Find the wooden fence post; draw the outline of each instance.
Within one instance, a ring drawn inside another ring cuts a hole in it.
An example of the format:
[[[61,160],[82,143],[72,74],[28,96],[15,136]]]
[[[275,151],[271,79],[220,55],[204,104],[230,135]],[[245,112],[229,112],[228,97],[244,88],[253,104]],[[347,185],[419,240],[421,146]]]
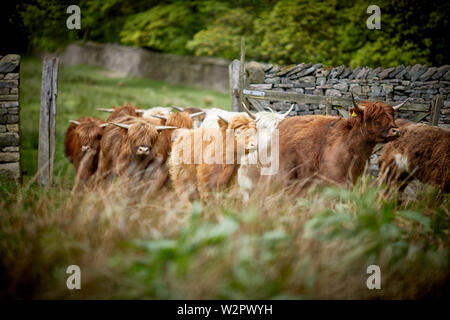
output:
[[[437,94],[433,100],[431,108],[431,110],[430,125],[434,126],[438,126],[440,115],[440,110],[443,105],[443,99],[442,95],[438,94]]]
[[[235,112],[238,112],[240,107],[239,98],[239,79],[240,61],[235,59],[232,62],[229,66],[229,82],[231,101],[231,110]]]
[[[56,114],[57,84],[59,59],[54,57],[52,58],[44,58],[43,65],[41,91],[41,105],[40,112],[39,135],[38,164],[37,183],[41,186],[48,186],[53,184],[54,155],[55,153],[55,136]]]
[[[332,101],[329,97],[327,100],[327,103],[325,105],[325,115],[331,115],[332,111]]]
[[[245,39],[243,36],[241,39],[241,52],[240,59],[239,80],[239,111],[243,111],[242,103],[244,102],[245,104],[245,97],[243,92],[245,87]]]

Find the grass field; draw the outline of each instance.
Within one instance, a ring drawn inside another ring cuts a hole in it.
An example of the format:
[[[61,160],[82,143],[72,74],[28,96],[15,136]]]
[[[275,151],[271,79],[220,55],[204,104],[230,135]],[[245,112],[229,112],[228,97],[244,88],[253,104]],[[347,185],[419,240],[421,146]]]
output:
[[[89,67],[62,67],[60,73],[58,106],[56,164],[57,178],[55,187],[44,189],[36,188],[32,178],[36,170],[41,66],[37,59],[24,59],[21,66],[22,160],[26,174],[23,188],[0,187],[0,298],[41,298],[210,299],[412,299],[447,295],[450,275],[450,198],[431,187],[424,188],[414,197],[401,201],[396,193],[387,194],[385,187],[373,185],[365,175],[349,190],[332,187],[315,189],[303,198],[294,198],[274,184],[269,191],[257,190],[246,204],[235,195],[235,190],[215,194],[210,204],[195,202],[190,210],[184,209],[170,190],[163,190],[151,199],[132,194],[117,185],[108,191],[98,190],[72,195],[73,169],[63,157],[63,137],[68,120],[87,115],[106,116],[95,111],[95,107],[108,107],[129,102],[144,107],[175,104],[182,106],[229,106],[229,96],[220,93],[171,85],[146,79],[116,78],[105,70]],[[67,290],[68,265],[77,265],[81,268],[82,290]],[[369,276],[366,271],[369,265],[379,265],[381,272],[381,290],[369,290],[365,284]]]

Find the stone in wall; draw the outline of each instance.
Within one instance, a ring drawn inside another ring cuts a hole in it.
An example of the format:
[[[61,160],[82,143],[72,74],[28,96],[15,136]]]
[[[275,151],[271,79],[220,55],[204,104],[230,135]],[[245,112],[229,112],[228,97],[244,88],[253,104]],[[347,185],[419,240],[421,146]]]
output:
[[[19,78],[20,56],[12,54],[8,54],[0,59],[0,176],[19,181],[21,180],[20,149],[20,119],[19,115],[20,111],[19,104]]]

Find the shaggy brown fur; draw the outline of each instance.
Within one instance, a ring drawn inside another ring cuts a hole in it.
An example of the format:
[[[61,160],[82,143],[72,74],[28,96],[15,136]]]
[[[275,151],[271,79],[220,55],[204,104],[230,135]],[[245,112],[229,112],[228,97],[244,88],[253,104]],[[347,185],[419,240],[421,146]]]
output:
[[[167,121],[163,121],[162,125],[170,126],[174,126],[178,128],[191,129],[193,128],[193,121],[188,112],[182,111],[184,112],[171,112],[167,117]],[[163,149],[164,158],[164,162],[165,162],[170,152],[172,140],[172,134],[175,129],[173,130],[167,130],[161,133],[161,137],[164,142]]]
[[[214,128],[177,131],[177,137],[172,146],[172,152],[169,161],[169,168],[170,176],[176,191],[184,200],[189,201],[198,193],[203,202],[208,199],[210,191],[225,186],[229,183],[239,167],[237,153],[239,148],[243,147],[246,152],[256,147],[256,125],[254,121],[243,115],[233,117],[229,124],[220,119],[218,121],[219,129],[212,129]],[[206,159],[208,155],[215,156],[214,151],[209,153],[214,146],[218,137],[222,138],[222,164],[208,164]],[[187,155],[183,155],[183,150],[190,150],[190,164],[184,163],[180,163],[180,158]],[[226,141],[233,141],[233,148],[226,148]],[[194,137],[201,137],[201,144],[195,143]],[[194,155],[199,155],[200,160],[195,162]],[[231,163],[227,163],[227,159],[232,159]],[[227,129],[233,129],[234,131],[227,131]],[[245,137],[245,139],[240,139],[237,137]],[[243,142],[244,146],[238,145]]]
[[[100,126],[106,122],[98,118],[84,117],[77,121],[81,124],[77,125],[71,122],[66,132],[65,139],[65,155],[74,166],[76,171],[76,181],[84,183],[94,174],[97,169],[98,163],[98,157],[100,146],[100,142],[104,129]],[[82,146],[86,150],[82,151]],[[83,159],[83,164],[81,167],[82,161]]]
[[[113,125],[109,125],[105,130],[100,146],[100,154],[98,174],[98,181],[103,181],[114,176],[124,176],[130,178],[135,177],[134,181],[140,180],[145,170],[151,162],[160,160],[160,145],[155,145],[160,134],[150,122],[142,118],[127,116],[115,120],[115,122],[130,125],[129,130]],[[136,150],[140,147],[145,147],[149,148],[149,155],[138,155]]]
[[[336,183],[344,183],[355,180],[363,171],[376,143],[386,142],[396,138],[398,129],[394,119],[395,111],[392,107],[379,102],[373,103],[364,102],[360,106],[364,107],[363,111],[355,108],[350,111],[356,111],[356,117],[345,118],[330,116],[298,116],[287,119],[280,123],[279,128],[280,146],[279,157],[280,171],[282,179],[290,184],[295,183],[298,190],[310,185],[313,177],[319,177],[323,180]]]
[[[163,186],[167,181],[168,175],[168,170],[166,166],[166,161],[170,152],[171,144],[171,137],[173,130],[165,130],[158,133],[154,128],[154,124],[151,119],[130,117],[116,119],[116,122],[132,125],[128,130],[112,125],[106,132],[101,144],[101,154],[99,174],[103,181],[106,177],[119,176],[124,176],[128,178],[133,178],[132,181],[150,187],[149,190],[156,190]],[[168,114],[167,121],[162,120],[158,125],[165,125],[188,129],[192,128],[192,120],[188,113],[182,112]],[[150,152],[147,156],[137,155],[136,151],[139,146],[150,147]]]
[[[135,111],[138,109],[140,109],[140,107],[134,106],[132,104],[128,103],[121,107],[117,107],[113,106],[112,108],[113,110],[112,114],[108,117],[106,121],[109,122],[113,121],[116,119],[126,116],[142,117],[142,113]]]
[[[401,129],[401,136],[397,140],[387,143],[379,159],[378,164],[380,168],[380,178],[383,183],[391,183],[403,190],[411,180],[417,179],[423,183],[428,183],[439,187],[446,193],[450,192],[450,130],[431,126],[424,124],[417,124],[405,120],[401,121],[397,121]]]
[[[152,184],[156,191],[157,190],[167,183],[169,179],[169,174],[166,162],[169,156],[171,149],[172,139],[172,135],[175,129],[171,130],[165,130],[161,132],[157,144],[158,152],[160,161],[160,166],[158,169],[158,179],[153,179]],[[189,114],[185,112],[171,112],[167,117],[167,121],[161,120],[161,125],[174,126],[178,128],[191,129],[193,125],[193,121]]]

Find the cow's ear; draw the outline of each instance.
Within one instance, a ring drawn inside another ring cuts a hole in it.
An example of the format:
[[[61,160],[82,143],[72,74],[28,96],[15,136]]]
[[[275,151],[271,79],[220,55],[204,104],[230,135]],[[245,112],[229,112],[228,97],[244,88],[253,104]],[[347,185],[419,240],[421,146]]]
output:
[[[363,111],[359,109],[355,108],[351,108],[349,113],[351,117],[361,117],[362,119],[363,115]]]
[[[217,120],[219,127],[219,128],[223,129],[227,129],[228,128],[228,124],[229,124],[227,120],[226,120],[222,117],[218,115],[218,120]]]
[[[364,112],[364,108],[357,104],[354,97],[353,93],[351,93],[352,102],[353,108],[350,109],[350,115],[353,117],[359,117],[363,118]]]

